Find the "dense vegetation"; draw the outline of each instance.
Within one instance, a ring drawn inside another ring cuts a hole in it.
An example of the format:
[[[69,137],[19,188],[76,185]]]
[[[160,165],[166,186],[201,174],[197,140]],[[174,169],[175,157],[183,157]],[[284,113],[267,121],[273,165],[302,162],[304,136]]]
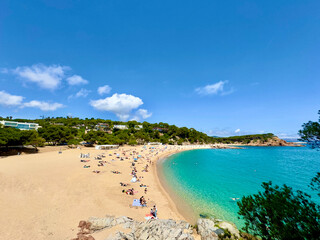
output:
[[[294,191],[289,187],[285,185],[281,187],[277,186],[273,186],[271,182],[266,183],[262,183],[263,191],[256,194],[243,197],[238,203],[239,209],[239,215],[244,219],[245,223],[244,230],[265,239],[277,239],[281,240],[290,239],[302,239],[306,240],[319,239],[320,233],[320,206],[312,200],[311,196],[301,191]],[[302,125],[303,129],[299,131],[301,138],[309,143],[312,148],[319,148],[320,132],[320,118],[318,122],[309,122]],[[320,172],[312,179],[310,186],[312,190],[317,191],[317,196],[320,197]]]
[[[132,145],[139,144],[143,144],[149,142],[160,142],[164,144],[181,144],[185,142],[195,144],[212,143],[215,139],[207,135],[192,128],[179,127],[165,123],[158,123],[152,124],[147,122],[139,123],[135,121],[123,122],[99,119],[90,119],[68,118],[59,117],[57,118],[49,118],[32,120],[32,121],[24,119],[9,119],[13,121],[24,122],[31,122],[38,123],[41,127],[38,131],[39,136],[46,140],[46,142],[53,145],[66,144],[77,144],[83,141],[94,144],[128,144]],[[8,139],[8,141],[0,142],[0,145],[22,144],[24,142],[14,142]],[[118,129],[114,129],[114,125],[124,125],[128,128],[123,130]],[[16,130],[10,134],[18,134],[19,130]],[[25,133],[29,131],[21,131]],[[4,131],[12,131],[10,130],[3,130]]]
[[[219,143],[234,144],[239,143],[246,144],[250,143],[252,141],[254,142],[259,140],[259,141],[263,143],[268,141],[271,138],[275,137],[275,135],[271,133],[266,133],[268,134],[264,134],[246,135],[238,136],[224,137],[216,138],[216,141],[221,142]]]
[[[164,144],[176,144],[180,145],[185,143],[194,144],[232,143],[248,143],[252,140],[259,140],[263,142],[274,136],[273,134],[264,134],[240,136],[226,137],[221,138],[209,136],[192,128],[180,127],[161,122],[152,124],[147,122],[139,123],[135,121],[124,122],[90,118],[83,119],[64,117],[51,118],[46,118],[33,120],[19,119],[8,119],[19,122],[32,122],[37,123],[42,127],[39,128],[37,137],[43,138],[47,143],[52,145],[71,144],[78,144],[83,141],[92,144],[130,144],[128,145],[144,144],[148,142],[160,142]],[[13,143],[9,138],[8,141],[0,142],[0,146],[6,146]],[[115,125],[124,125],[128,128],[122,130],[114,128]],[[26,142],[18,141],[14,143],[25,144]],[[20,134],[16,131],[10,134]]]
[[[44,146],[45,142],[45,139],[39,136],[38,132],[34,130],[26,131],[20,131],[19,129],[11,128],[0,128],[0,146],[5,146],[5,147],[21,145],[31,145],[35,147],[36,148],[39,146]]]
[[[302,140],[307,142],[312,148],[319,148],[320,146],[320,109],[318,113],[319,114],[319,118],[317,122],[310,121],[302,125],[303,129],[299,131],[299,135],[300,135]]]

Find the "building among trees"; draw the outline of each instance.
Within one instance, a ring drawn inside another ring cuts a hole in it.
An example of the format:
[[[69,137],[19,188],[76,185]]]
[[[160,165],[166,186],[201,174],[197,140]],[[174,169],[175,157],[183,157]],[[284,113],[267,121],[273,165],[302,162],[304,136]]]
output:
[[[2,120],[1,122],[0,120],[0,125],[2,125],[4,127],[10,127],[22,130],[38,130],[39,126],[40,128],[39,124],[35,123],[19,122],[10,121]]]

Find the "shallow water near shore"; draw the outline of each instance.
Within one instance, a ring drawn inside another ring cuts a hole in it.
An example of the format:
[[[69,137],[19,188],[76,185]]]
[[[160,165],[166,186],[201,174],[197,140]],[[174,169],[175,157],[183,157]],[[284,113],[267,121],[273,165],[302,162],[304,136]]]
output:
[[[179,210],[193,214],[195,219],[199,217],[199,214],[208,214],[220,219],[235,223],[237,227],[241,227],[243,223],[237,217],[238,208],[235,198],[240,198],[243,196],[256,193],[261,189],[261,182],[271,181],[275,184],[281,185],[286,184],[292,187],[306,192],[312,195],[315,201],[319,201],[315,196],[308,186],[311,180],[320,169],[320,151],[315,150],[304,147],[247,147],[243,149],[204,149],[181,152],[170,156],[165,160],[159,162],[161,174],[164,178],[165,186],[175,193],[179,199],[185,202]],[[186,209],[189,205],[192,209]],[[176,201],[177,206],[180,203]]]

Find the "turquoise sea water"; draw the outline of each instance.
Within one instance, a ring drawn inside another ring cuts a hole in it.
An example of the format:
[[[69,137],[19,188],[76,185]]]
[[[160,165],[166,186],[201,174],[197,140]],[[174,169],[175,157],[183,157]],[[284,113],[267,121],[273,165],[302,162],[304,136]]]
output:
[[[262,189],[260,183],[270,180],[277,185],[287,184],[295,189],[299,189],[308,193],[314,197],[317,196],[307,187],[311,180],[320,169],[320,151],[310,149],[306,147],[247,147],[244,149],[209,149],[185,151],[171,156],[161,163],[162,174],[168,187],[172,190],[192,208],[193,214],[198,216],[201,213],[211,214],[217,218],[235,223],[238,227],[242,227],[242,222],[238,218],[238,205],[230,198],[240,198],[245,195],[253,194]],[[319,201],[315,197],[315,201]]]

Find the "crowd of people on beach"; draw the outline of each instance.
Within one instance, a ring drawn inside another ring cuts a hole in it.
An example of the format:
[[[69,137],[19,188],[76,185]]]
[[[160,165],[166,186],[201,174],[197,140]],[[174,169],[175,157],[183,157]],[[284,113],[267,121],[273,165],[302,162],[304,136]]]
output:
[[[125,182],[120,182],[121,192],[128,196],[133,203],[128,205],[131,207],[140,207],[144,208],[148,206],[148,202],[153,205],[149,213],[146,214],[146,219],[158,218],[158,211],[156,206],[151,199],[144,197],[149,195],[149,186],[143,183],[144,177],[145,174],[149,174],[149,167],[154,164],[155,159],[158,159],[161,154],[166,151],[181,150],[187,148],[184,146],[142,146],[136,147],[120,149],[107,150],[103,153],[99,152],[91,161],[90,157],[90,153],[85,154],[81,153],[80,156],[80,162],[84,163],[83,168],[89,168],[92,166],[92,172],[96,174],[103,174],[107,172],[102,170],[109,166],[107,164],[114,166],[113,162],[120,161],[128,162],[130,169],[130,174],[131,180],[129,179]],[[111,174],[122,174],[119,170],[111,169]],[[139,197],[135,197],[140,193],[135,189],[140,188],[144,194]],[[99,166],[99,170],[94,168]],[[142,165],[142,167],[137,168]],[[125,175],[123,175],[124,179]]]
[[[106,151],[105,153],[100,153],[92,158],[97,161],[91,161],[90,157],[90,153],[80,153],[80,162],[84,163],[83,168],[88,168],[96,166],[99,167],[105,167],[109,164],[118,160],[121,161],[127,161],[131,169],[130,171],[131,178],[130,182],[120,182],[120,186],[122,189],[122,193],[131,196],[136,196],[139,192],[132,185],[137,184],[137,187],[141,189],[144,194],[138,198],[134,198],[135,207],[139,206],[144,208],[148,206],[147,200],[145,196],[148,195],[148,186],[142,182],[144,178],[143,174],[149,174],[149,167],[153,164],[152,159],[156,157],[161,153],[167,150],[168,146],[144,146],[137,148],[131,148],[123,150],[118,149]],[[156,205],[153,205],[149,213],[146,214],[146,219],[157,218],[157,213],[158,211]],[[94,168],[92,172],[97,174],[105,172]],[[121,174],[121,172],[117,170],[111,170],[111,173],[116,174]],[[143,167],[139,171],[137,165],[143,164]],[[124,190],[123,187],[130,187]]]

